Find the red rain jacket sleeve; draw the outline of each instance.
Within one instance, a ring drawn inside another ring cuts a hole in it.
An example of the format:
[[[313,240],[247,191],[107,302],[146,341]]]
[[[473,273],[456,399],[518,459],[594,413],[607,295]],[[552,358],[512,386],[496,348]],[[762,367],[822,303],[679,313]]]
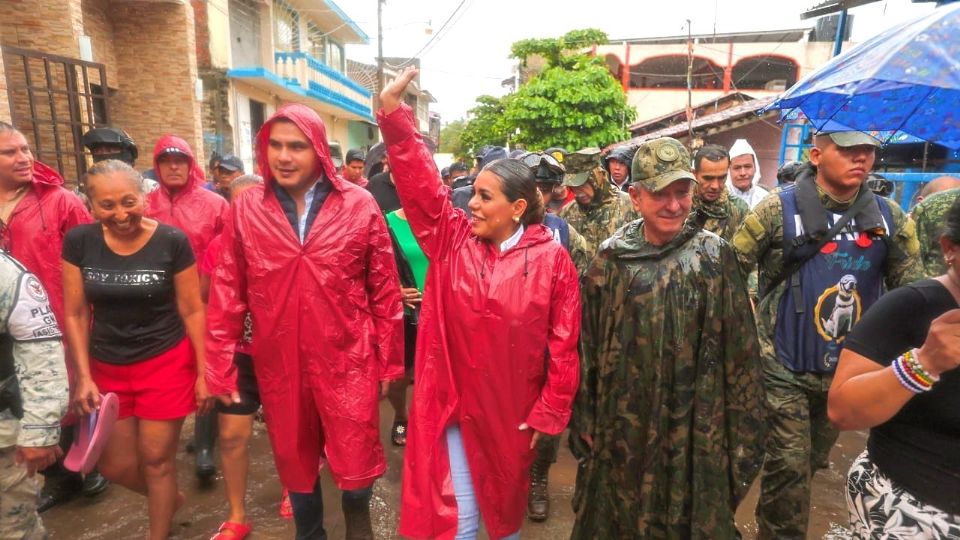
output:
[[[403,103],[399,108],[386,115],[381,109],[378,113],[379,126],[388,152],[391,168],[391,174],[408,221],[421,248],[430,261],[441,259],[456,245],[466,239],[471,230],[465,213],[452,205],[447,187],[443,185],[442,180],[433,158],[416,128],[412,109]]]
[[[550,306],[550,319],[548,339],[549,360],[545,385],[527,418],[526,423],[535,430],[552,435],[560,434],[566,427],[570,418],[572,405],[579,383],[579,361],[578,344],[581,318],[580,293],[577,270],[569,257],[564,253],[558,258],[557,271]]]
[[[404,350],[403,313],[398,274],[389,233],[385,221],[378,212],[371,221],[369,227],[371,241],[368,248],[365,286],[369,300],[370,311],[373,322],[376,338],[374,342],[380,370],[379,381],[402,379],[405,373]]]
[[[211,285],[207,310],[206,369],[206,380],[209,391],[214,395],[228,394],[237,390],[235,365],[233,361],[236,347],[242,336],[244,317],[248,310],[246,295],[246,270],[241,251],[241,243],[236,228],[234,207],[230,207],[222,234],[220,259],[216,270],[211,277]]]

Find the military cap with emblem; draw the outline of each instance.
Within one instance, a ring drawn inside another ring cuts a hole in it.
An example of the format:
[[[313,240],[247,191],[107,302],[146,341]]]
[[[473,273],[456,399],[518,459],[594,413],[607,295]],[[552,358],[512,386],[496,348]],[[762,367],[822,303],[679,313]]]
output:
[[[579,187],[586,183],[594,169],[600,166],[600,156],[601,150],[598,148],[585,148],[575,152],[567,154],[563,162],[566,172],[563,185],[570,187]]]
[[[691,158],[687,149],[678,140],[668,137],[662,137],[641,144],[634,155],[631,167],[631,178],[633,182],[641,185],[649,191],[658,191],[678,180],[685,179],[697,182],[691,171]]]

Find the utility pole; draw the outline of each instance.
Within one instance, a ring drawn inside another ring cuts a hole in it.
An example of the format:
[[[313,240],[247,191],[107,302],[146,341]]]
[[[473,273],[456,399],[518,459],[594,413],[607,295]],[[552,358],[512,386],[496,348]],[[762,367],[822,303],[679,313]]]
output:
[[[693,121],[692,96],[692,82],[693,60],[693,48],[691,24],[691,19],[686,20],[688,31],[687,50],[688,58],[688,62],[686,78],[687,88],[687,103],[686,112],[688,132],[691,143],[693,142],[692,119]]]
[[[373,98],[373,108],[375,112],[380,109],[380,93],[382,92],[384,84],[384,69],[383,46],[383,37],[382,10],[385,0],[377,0],[378,4],[377,14],[378,36],[378,46],[377,69],[375,92]]]

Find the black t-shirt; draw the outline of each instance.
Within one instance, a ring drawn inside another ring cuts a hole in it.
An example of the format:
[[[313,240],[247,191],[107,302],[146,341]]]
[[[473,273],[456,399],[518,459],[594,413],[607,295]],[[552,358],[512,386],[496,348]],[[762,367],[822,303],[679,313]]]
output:
[[[370,179],[366,189],[373,195],[382,213],[388,213],[401,208],[401,204],[399,198],[395,185],[390,180],[389,173],[378,173]]]
[[[871,458],[884,474],[923,501],[949,513],[960,514],[960,368],[942,374],[941,379],[931,391],[915,396],[890,420],[871,429],[867,447]],[[923,345],[932,320],[958,306],[950,292],[937,280],[924,280],[894,290],[881,297],[865,314],[845,340],[845,348],[887,367],[904,352]]]
[[[98,223],[76,226],[66,234],[63,246],[63,260],[80,267],[86,299],[93,307],[93,321],[90,337],[89,354],[98,360],[113,364],[130,364],[156,356],[177,344],[185,335],[185,329],[178,311],[174,286],[174,275],[194,264],[195,259],[185,232],[160,223],[153,235],[139,251],[127,256],[116,255],[105,243],[102,226]]]

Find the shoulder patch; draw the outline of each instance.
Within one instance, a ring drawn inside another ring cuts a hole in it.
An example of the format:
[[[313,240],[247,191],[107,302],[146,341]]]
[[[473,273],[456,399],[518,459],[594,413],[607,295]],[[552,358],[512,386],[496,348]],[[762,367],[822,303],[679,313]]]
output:
[[[13,339],[19,341],[33,341],[60,338],[61,334],[56,320],[50,306],[47,294],[37,278],[31,274],[24,274],[20,280],[16,299],[7,321],[8,332]]]

